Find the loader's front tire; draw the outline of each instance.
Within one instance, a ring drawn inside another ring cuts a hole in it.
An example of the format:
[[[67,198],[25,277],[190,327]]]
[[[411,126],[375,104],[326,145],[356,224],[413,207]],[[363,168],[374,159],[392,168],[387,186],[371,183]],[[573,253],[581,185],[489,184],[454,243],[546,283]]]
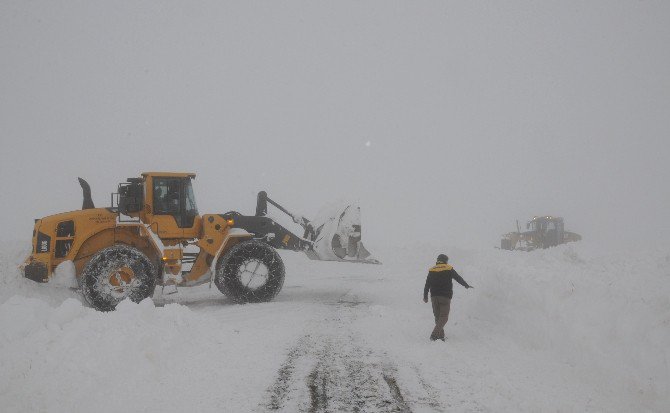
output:
[[[283,262],[274,248],[264,242],[256,240],[248,240],[234,246],[223,256],[218,261],[216,267],[215,283],[221,292],[236,302],[240,303],[255,302],[263,302],[272,300],[282,288],[285,276],[285,270]]]
[[[101,250],[94,255],[84,267],[81,278],[82,293],[91,306],[101,311],[113,311],[117,304],[124,299],[129,298],[134,302],[138,302],[152,295],[156,284],[156,270],[150,259],[138,249],[127,245],[118,244]]]

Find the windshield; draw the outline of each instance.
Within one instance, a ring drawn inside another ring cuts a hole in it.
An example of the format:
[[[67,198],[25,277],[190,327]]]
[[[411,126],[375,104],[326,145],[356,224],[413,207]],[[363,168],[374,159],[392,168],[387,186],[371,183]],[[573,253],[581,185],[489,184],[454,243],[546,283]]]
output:
[[[190,178],[186,178],[184,183],[185,205],[185,211],[186,215],[197,215],[198,213],[197,207],[193,190],[192,182]]]

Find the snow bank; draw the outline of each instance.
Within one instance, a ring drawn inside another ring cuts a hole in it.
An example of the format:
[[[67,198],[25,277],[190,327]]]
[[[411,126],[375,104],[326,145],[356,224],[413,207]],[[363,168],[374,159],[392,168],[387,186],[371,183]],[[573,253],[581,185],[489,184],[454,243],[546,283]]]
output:
[[[170,304],[157,308],[150,298],[138,304],[127,301],[122,302],[115,312],[103,313],[85,307],[77,300],[67,299],[55,309],[39,299],[14,296],[0,306],[0,403],[5,411],[189,411],[249,411],[256,407],[254,395],[261,396],[265,390],[267,377],[271,377],[280,361],[285,336],[292,330],[281,331],[269,325],[261,329],[250,329],[259,310],[245,312],[234,309],[245,306],[231,306],[231,312],[246,323],[222,320],[179,304]],[[274,340],[267,340],[268,333]]]
[[[200,288],[194,297],[184,297],[180,294],[163,298],[157,290],[158,306],[149,298],[139,304],[123,301],[114,312],[102,313],[86,306],[75,290],[47,284],[38,284],[20,277],[16,265],[23,260],[22,251],[16,254],[2,251],[0,282],[3,288],[0,304],[0,404],[2,412],[41,411],[75,412],[162,411],[252,411],[266,390],[267,382],[282,362],[282,350],[289,345],[302,320],[313,312],[302,313],[305,307],[288,302],[269,303],[252,306],[234,305],[215,289]],[[194,308],[168,301],[181,299]]]
[[[194,364],[184,363],[184,353],[191,359],[191,352],[214,351],[213,343],[222,344],[225,340],[222,333],[207,331],[186,307],[174,305],[158,310],[149,299],[139,305],[123,302],[117,312],[106,314],[83,307],[79,301],[68,299],[54,309],[42,301],[17,296],[10,299],[0,307],[0,323],[3,327],[0,333],[0,367],[4,373],[0,376],[3,405],[9,411],[44,411],[48,410],[69,411],[99,410],[134,410],[160,403],[151,383],[158,383],[160,387],[171,392],[179,392],[184,382],[202,381],[204,377],[211,378],[212,371],[193,372]],[[175,362],[180,367],[181,377],[166,373]],[[195,338],[207,336],[206,348]],[[206,383],[199,383],[206,389]]]
[[[592,255],[584,252],[576,244],[532,253],[514,252],[484,252],[472,255],[462,267],[466,273],[476,274],[480,288],[476,297],[467,308],[468,313],[486,321],[492,333],[506,336],[528,351],[547,351],[555,355],[556,359],[569,365],[596,388],[619,395],[624,394],[637,398],[647,408],[662,408],[656,401],[663,400],[667,403],[670,390],[670,370],[668,364],[670,353],[670,255],[665,251],[646,251],[628,254]]]
[[[569,381],[586,391],[581,402],[559,389],[551,390],[557,399],[551,404],[559,410],[573,410],[575,405],[566,404],[562,397],[571,398],[582,411],[590,398],[603,400],[600,409],[624,411],[641,408],[658,411],[666,410],[670,403],[670,256],[667,249],[621,253],[601,253],[583,242],[530,253],[492,250],[471,251],[449,248],[450,262],[475,289],[466,291],[456,284],[447,336],[452,335],[451,348],[463,345],[464,352],[480,346],[476,351],[487,352],[485,365],[492,368],[506,380],[519,379],[517,391],[509,390],[511,399],[530,399],[533,392],[539,391],[535,383],[527,383],[528,389],[523,390],[524,377],[514,377],[512,370],[526,376],[536,360],[552,360],[551,364],[538,364],[536,368],[549,368],[553,372],[539,375],[554,387],[568,388]],[[402,249],[382,259],[396,267],[402,290],[413,288],[417,293],[423,283],[427,266],[442,249]],[[412,325],[419,317],[428,318],[430,310],[418,303],[418,296],[409,301],[399,294],[391,307],[390,318],[396,317],[402,334],[393,338],[403,340],[402,335],[429,334],[428,326],[418,329]],[[502,407],[532,410],[545,409],[539,400],[537,405],[509,404],[491,404],[489,408]],[[481,357],[465,354],[472,366],[483,363]],[[490,397],[498,397],[505,392],[498,386]],[[417,362],[428,364],[429,360],[418,357]],[[406,280],[412,272],[417,278],[411,281]],[[500,359],[504,357],[514,357],[511,362]],[[409,340],[404,346],[416,346]],[[413,357],[401,351],[402,357]]]

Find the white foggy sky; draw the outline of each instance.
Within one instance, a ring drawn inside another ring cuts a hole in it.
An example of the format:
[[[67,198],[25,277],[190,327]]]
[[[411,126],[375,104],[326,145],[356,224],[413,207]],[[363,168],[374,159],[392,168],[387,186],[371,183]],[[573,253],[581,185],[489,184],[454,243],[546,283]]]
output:
[[[90,182],[96,206],[107,206],[117,183],[146,170],[196,171],[196,194],[201,213],[236,211],[252,214],[256,192],[263,189],[288,208],[312,217],[323,203],[342,198],[361,200],[364,238],[370,250],[393,242],[492,247],[499,244],[500,235],[536,214],[564,215],[567,228],[610,247],[670,244],[670,165],[670,3],[661,1],[369,2],[262,2],[0,1],[0,166],[5,188],[0,205],[3,239],[29,239],[34,218],[81,207],[81,192],[75,177],[81,176]]]

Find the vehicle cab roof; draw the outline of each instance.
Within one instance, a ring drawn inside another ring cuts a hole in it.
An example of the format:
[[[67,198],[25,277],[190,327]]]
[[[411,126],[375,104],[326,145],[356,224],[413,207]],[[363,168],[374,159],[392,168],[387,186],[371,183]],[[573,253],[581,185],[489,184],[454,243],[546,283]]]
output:
[[[536,216],[530,221],[562,221],[563,219],[562,217],[546,216]]]
[[[196,175],[195,173],[185,172],[144,172],[140,175],[145,178],[150,177],[148,176],[155,177],[153,176],[162,177],[174,177],[189,178],[194,179]]]

